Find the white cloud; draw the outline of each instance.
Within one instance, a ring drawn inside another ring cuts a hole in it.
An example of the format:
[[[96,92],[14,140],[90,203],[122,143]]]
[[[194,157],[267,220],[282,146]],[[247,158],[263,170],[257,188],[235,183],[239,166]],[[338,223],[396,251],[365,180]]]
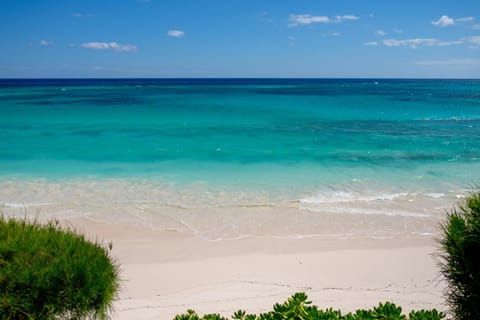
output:
[[[116,42],[88,42],[86,43],[82,43],[80,46],[84,48],[98,50],[111,50],[121,52],[133,52],[137,51],[137,47],[134,45],[126,45],[120,44]]]
[[[450,59],[448,60],[436,60],[416,61],[415,63],[419,65],[480,65],[480,59]]]
[[[49,46],[53,45],[53,42],[52,41],[42,40],[40,42],[41,47],[42,46]]]
[[[307,25],[317,23],[325,23],[323,24],[332,23],[340,23],[346,21],[351,21],[361,19],[354,15],[347,15],[337,16],[330,18],[327,16],[315,16],[308,14],[290,14],[289,19],[289,26],[296,26]]]
[[[386,39],[382,41],[385,46],[392,47],[407,46],[411,48],[416,48],[422,46],[444,46],[459,45],[464,43],[464,40],[445,41],[441,41],[437,39],[433,38],[415,38],[411,39],[400,39],[402,40],[394,39]]]
[[[167,33],[167,35],[171,37],[175,37],[180,38],[178,37],[183,37],[185,36],[185,32],[180,30],[169,30]]]
[[[443,27],[451,25],[454,25],[455,23],[454,19],[447,17],[449,16],[443,15],[436,21],[432,21],[432,24],[436,26],[440,26]]]
[[[378,46],[378,43],[375,41],[370,41],[372,42],[367,42],[363,43],[363,45],[368,46]]]
[[[301,14],[295,15],[297,14],[291,14],[289,17],[290,25],[289,23],[290,26],[307,25],[315,23],[327,23],[331,22],[329,18],[326,16],[314,16],[307,14]]]
[[[383,30],[378,30],[374,32],[375,35],[384,36],[388,34]]]
[[[466,17],[456,18],[456,19],[448,17],[447,15],[443,15],[436,21],[432,21],[432,24],[436,26],[444,27],[457,24],[460,23],[471,23],[476,19],[473,17]]]

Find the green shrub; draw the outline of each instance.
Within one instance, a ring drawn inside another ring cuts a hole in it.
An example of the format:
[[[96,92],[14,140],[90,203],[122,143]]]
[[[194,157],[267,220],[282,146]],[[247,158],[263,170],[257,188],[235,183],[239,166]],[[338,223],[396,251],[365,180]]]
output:
[[[406,320],[406,316],[402,314],[402,308],[398,307],[394,304],[389,302],[387,302],[384,304],[380,303],[379,306],[375,307],[372,313],[374,319],[396,320]]]
[[[421,310],[419,311],[411,311],[409,315],[409,319],[412,320],[434,320],[443,318],[446,316],[442,313],[435,310]]]
[[[349,313],[343,316],[340,310],[334,310],[331,308],[325,310],[321,310],[316,306],[312,305],[305,293],[295,293],[292,297],[288,298],[283,304],[275,304],[272,311],[258,315],[248,314],[242,310],[235,312],[231,319],[238,320],[407,320],[406,316],[402,314],[402,309],[391,302],[381,303],[372,310],[358,310],[354,313]],[[412,311],[409,315],[409,320],[440,320],[446,317],[444,313],[435,310],[430,310]],[[217,314],[200,317],[192,310],[188,310],[185,314],[176,316],[173,320],[228,320]]]
[[[440,265],[442,274],[448,280],[447,300],[456,319],[463,320],[471,320],[480,319],[480,192],[471,194],[466,200],[464,204],[447,214],[447,220],[442,226],[443,237],[440,241],[442,248],[442,253],[440,256]]]
[[[33,319],[37,320],[50,319],[83,319],[96,317],[102,319],[106,318],[118,289],[118,265],[109,255],[109,248],[105,248],[97,243],[87,241],[83,235],[71,230],[62,229],[57,222],[50,222],[45,225],[0,217],[0,319]]]

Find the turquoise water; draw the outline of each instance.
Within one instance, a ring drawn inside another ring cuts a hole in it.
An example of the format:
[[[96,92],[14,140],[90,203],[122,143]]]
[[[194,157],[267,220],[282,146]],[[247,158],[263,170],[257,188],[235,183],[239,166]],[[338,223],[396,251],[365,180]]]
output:
[[[430,165],[434,170],[421,173],[426,177],[441,177],[448,180],[458,179],[463,183],[476,179],[470,168],[478,168],[480,160],[480,81],[468,80],[92,80],[10,81],[2,80],[0,86],[0,176],[5,177],[41,177],[50,178],[88,176],[103,177],[153,177],[180,182],[205,181],[209,183],[258,184],[257,174],[261,174],[264,184],[277,183],[276,178],[299,183],[330,183],[337,179],[359,178],[362,171],[379,170],[380,180],[402,179],[405,172],[414,172]]]
[[[83,203],[124,203],[142,203],[142,210],[165,212],[173,205],[182,207],[276,205],[300,207],[315,211],[362,213],[386,212],[406,216],[424,216],[461,198],[472,185],[480,181],[480,80],[436,80],[248,79],[130,79],[126,80],[0,80],[0,208],[19,208],[27,204],[49,206],[56,203],[59,215],[75,212],[89,212]]]

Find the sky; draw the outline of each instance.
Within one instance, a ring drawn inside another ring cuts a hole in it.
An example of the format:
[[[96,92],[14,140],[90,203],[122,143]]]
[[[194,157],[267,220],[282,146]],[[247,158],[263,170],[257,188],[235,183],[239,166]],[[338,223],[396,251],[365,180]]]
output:
[[[6,0],[0,2],[0,78],[102,78],[135,77],[251,77],[430,78],[480,78],[480,0],[472,0],[60,0]]]

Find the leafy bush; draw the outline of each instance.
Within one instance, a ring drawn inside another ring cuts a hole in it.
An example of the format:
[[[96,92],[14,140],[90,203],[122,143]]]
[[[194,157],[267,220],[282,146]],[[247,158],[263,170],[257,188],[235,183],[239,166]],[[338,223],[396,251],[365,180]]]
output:
[[[463,320],[471,320],[480,319],[480,192],[470,195],[462,206],[447,215],[447,220],[442,226],[443,237],[440,241],[443,253],[440,257],[440,262],[441,272],[448,281],[447,300],[456,319]]]
[[[275,304],[272,311],[258,315],[248,314],[241,309],[233,314],[232,319],[237,320],[407,320],[406,316],[402,314],[402,309],[391,302],[381,303],[372,310],[358,310],[354,313],[349,313],[343,316],[340,310],[335,310],[331,309],[321,310],[316,306],[312,306],[306,294],[301,292],[295,294],[282,304]],[[423,310],[410,312],[409,317],[410,320],[440,320],[445,318],[445,314],[434,309],[429,311]],[[173,320],[229,320],[217,314],[210,314],[200,317],[192,310],[188,310],[185,314],[176,316]]]
[[[412,320],[433,320],[440,319],[444,317],[444,315],[436,310],[427,310],[429,311],[423,310],[419,310],[421,311],[411,311],[409,315],[409,319]]]
[[[109,248],[105,248],[97,243],[88,242],[84,236],[70,230],[62,229],[56,221],[44,225],[0,217],[0,319],[82,319],[94,317],[105,319],[118,289],[118,265],[109,255]]]

